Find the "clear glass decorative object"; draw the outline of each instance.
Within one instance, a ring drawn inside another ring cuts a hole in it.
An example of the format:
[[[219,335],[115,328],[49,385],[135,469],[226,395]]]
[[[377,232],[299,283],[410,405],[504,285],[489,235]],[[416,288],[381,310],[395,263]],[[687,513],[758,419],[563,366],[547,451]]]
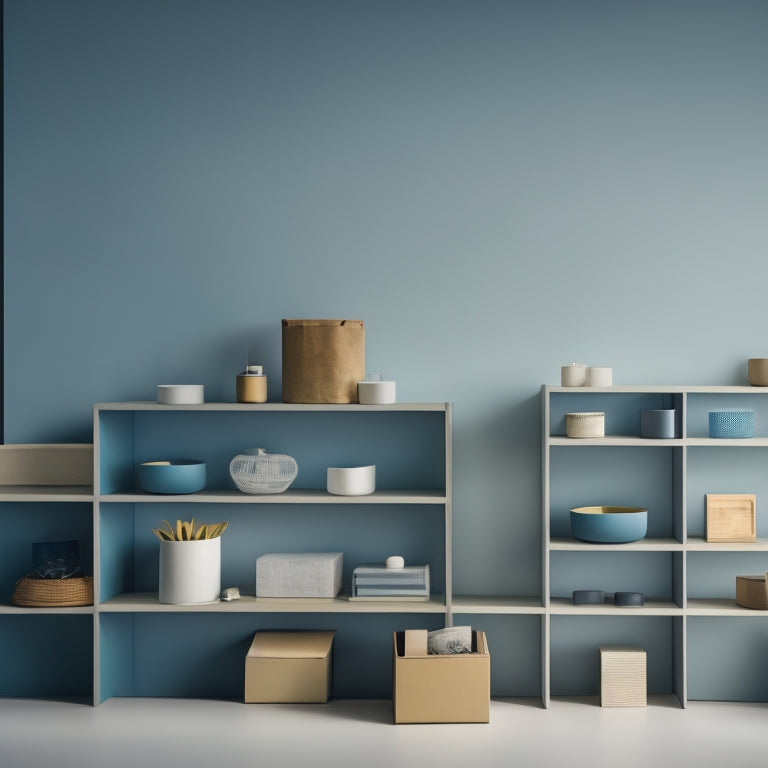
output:
[[[298,467],[294,458],[281,454],[270,454],[263,448],[246,449],[246,450],[232,459],[230,466],[230,474],[239,490],[245,493],[258,494],[269,494],[280,493],[286,490],[296,478],[298,471]]]

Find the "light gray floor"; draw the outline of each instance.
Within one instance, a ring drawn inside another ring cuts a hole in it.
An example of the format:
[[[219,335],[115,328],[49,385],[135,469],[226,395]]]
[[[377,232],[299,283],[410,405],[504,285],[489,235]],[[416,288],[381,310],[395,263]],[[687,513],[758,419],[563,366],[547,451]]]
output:
[[[727,768],[762,767],[768,765],[768,704],[692,702],[685,711],[666,699],[652,700],[647,708],[602,709],[594,699],[555,700],[547,711],[534,700],[492,700],[490,724],[392,725],[391,702],[379,700],[333,700],[323,705],[251,705],[222,701],[151,699],[112,699],[95,708],[84,704],[18,699],[0,699],[0,767],[5,768],[142,768],[156,766],[206,768],[329,766],[335,768],[377,768],[381,766],[437,766],[441,768],[535,767],[612,768],[686,766]]]

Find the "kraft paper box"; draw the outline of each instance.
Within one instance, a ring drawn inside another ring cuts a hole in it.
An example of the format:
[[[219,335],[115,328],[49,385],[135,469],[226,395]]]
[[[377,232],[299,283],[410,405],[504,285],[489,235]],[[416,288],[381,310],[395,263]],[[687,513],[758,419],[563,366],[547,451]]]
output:
[[[490,660],[485,633],[481,631],[473,631],[473,653],[446,655],[423,655],[405,656],[405,632],[396,632],[393,636],[393,711],[395,723],[460,723],[465,722],[488,723],[490,719]]]
[[[334,598],[341,590],[342,580],[343,552],[330,552],[328,553],[271,553],[260,556],[256,562],[256,598]]]
[[[287,403],[358,403],[357,383],[365,379],[365,333],[364,322],[360,320],[320,320],[282,319],[282,400]]]
[[[331,668],[334,631],[295,631],[291,632],[261,631],[255,634],[245,660],[244,703],[326,703],[330,697],[332,680]]]

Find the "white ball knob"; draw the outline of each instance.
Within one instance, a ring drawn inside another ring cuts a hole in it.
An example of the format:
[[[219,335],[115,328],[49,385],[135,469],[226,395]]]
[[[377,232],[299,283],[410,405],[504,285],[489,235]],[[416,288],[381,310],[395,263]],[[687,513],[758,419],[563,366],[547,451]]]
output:
[[[404,562],[404,558],[401,556],[388,556],[385,561],[385,566],[388,568],[403,568],[405,563]]]

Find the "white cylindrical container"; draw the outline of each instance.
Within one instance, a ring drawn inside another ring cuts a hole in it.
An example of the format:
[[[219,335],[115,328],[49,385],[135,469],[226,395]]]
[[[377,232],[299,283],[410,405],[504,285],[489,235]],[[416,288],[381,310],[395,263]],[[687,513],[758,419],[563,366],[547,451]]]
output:
[[[188,384],[184,385],[157,385],[157,402],[161,404],[200,404],[204,402],[204,385],[200,384]]]
[[[606,367],[590,367],[588,375],[588,386],[593,387],[608,387],[612,386],[612,368]]]
[[[375,465],[355,467],[328,467],[327,472],[327,492],[336,495],[366,495],[372,493],[375,489]]]
[[[161,541],[159,556],[159,601],[164,604],[183,605],[193,605],[218,601],[221,590],[221,537],[190,541]]]
[[[369,405],[388,404],[392,404],[396,402],[396,381],[360,381],[358,384],[358,400],[360,404]]]
[[[575,363],[571,363],[570,365],[561,367],[561,386],[568,387],[577,387],[586,386],[588,382],[588,366]]]

